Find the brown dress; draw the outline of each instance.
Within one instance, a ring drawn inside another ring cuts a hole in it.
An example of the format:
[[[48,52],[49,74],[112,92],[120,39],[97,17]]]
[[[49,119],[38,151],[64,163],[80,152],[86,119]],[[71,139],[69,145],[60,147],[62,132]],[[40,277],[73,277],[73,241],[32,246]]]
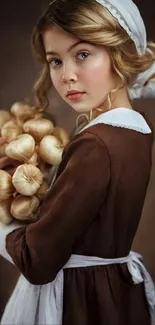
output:
[[[74,137],[64,151],[63,158],[58,170],[56,179],[40,209],[40,219],[35,223],[15,230],[7,236],[6,247],[14,262],[31,284],[45,284],[54,280],[58,272],[65,264],[72,254],[76,254],[106,258],[117,258],[127,256],[130,251],[132,244],[140,219],[151,171],[151,153],[153,138],[152,133],[144,134],[140,126],[139,131],[120,126],[113,126],[108,124],[100,123],[90,126]],[[150,317],[143,284],[134,285],[126,264],[101,266],[83,267],[64,270],[64,292],[63,325],[150,325]],[[134,112],[133,119],[139,113]]]

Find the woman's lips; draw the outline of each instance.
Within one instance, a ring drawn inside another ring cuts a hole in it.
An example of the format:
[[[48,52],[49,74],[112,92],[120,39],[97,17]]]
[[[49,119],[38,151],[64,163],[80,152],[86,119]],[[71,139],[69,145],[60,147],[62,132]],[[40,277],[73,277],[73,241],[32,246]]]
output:
[[[67,95],[67,98],[71,100],[78,100],[82,98],[82,96],[86,93],[84,92],[77,92],[79,93],[75,93]]]

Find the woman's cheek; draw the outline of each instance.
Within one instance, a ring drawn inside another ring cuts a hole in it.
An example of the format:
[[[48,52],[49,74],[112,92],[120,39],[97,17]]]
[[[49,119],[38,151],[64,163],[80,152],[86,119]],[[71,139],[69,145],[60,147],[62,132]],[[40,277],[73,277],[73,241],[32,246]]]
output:
[[[51,73],[50,72],[50,77],[53,85],[56,90],[58,90],[58,84],[59,86],[58,78],[56,78],[55,74]]]
[[[54,84],[55,80],[55,78],[54,74],[50,69],[50,77],[53,84]]]
[[[88,64],[89,64],[89,69],[90,69],[92,73],[97,72],[109,71],[111,64],[111,62],[108,55],[102,54],[100,53],[98,54],[91,59],[93,60],[90,60]]]

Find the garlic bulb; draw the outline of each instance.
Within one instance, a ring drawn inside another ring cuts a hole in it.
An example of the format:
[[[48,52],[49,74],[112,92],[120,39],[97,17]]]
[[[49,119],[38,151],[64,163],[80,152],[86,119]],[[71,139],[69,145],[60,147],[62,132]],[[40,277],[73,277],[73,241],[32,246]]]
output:
[[[54,135],[57,139],[58,137],[59,142],[60,140],[61,142],[64,147],[68,144],[70,139],[69,136],[68,132],[63,128],[59,127],[55,127],[52,133],[52,135]]]
[[[49,187],[48,183],[44,180],[39,189],[36,193],[35,195],[37,196],[40,201],[42,201],[44,198],[46,194]]]
[[[11,157],[10,158],[18,160],[22,162],[26,162],[31,158],[34,153],[35,147],[35,142],[32,136],[28,134],[23,134],[16,137],[18,138],[14,140],[8,144],[5,151],[7,156]]]
[[[36,119],[38,120],[32,119],[24,123],[23,128],[25,133],[28,133],[32,135],[34,139],[38,142],[40,142],[42,138],[46,135],[48,135],[52,133],[54,127],[53,123],[49,120],[45,119],[41,118],[43,119]]]
[[[21,121],[22,122],[23,122],[28,119],[32,118],[34,114],[36,111],[34,107],[22,102],[17,102],[13,104],[11,108],[11,112],[16,118],[16,119]]]
[[[7,225],[11,223],[13,220],[13,218],[11,214],[10,209],[12,201],[12,199],[7,199],[9,200],[0,201],[0,222]]]
[[[17,138],[17,136],[21,134],[22,132],[22,128],[16,124],[13,120],[9,120],[11,121],[6,122],[3,126],[1,130],[1,136],[7,136],[7,142],[11,142],[13,140]]]
[[[0,145],[0,158],[7,156],[6,155],[5,151],[7,144],[8,143],[4,143],[6,144]]]
[[[0,131],[2,127],[7,121],[11,120],[12,116],[11,115],[8,111],[2,110],[0,110]]]
[[[54,165],[58,165],[60,162],[62,158],[62,155],[63,147],[61,143],[55,136],[51,135],[48,135],[44,137],[40,143],[39,150],[39,154],[43,161],[49,164]]]
[[[12,178],[12,182],[14,186],[18,193],[19,193],[26,196],[31,196],[35,194],[37,192],[41,185],[43,181],[43,175],[39,168],[31,164],[25,164],[18,166]]]
[[[13,199],[11,206],[11,213],[13,216],[15,218],[19,220],[30,220],[34,221],[38,219],[38,216],[37,211],[40,204],[40,203],[39,199],[35,196],[31,196],[31,197],[20,195]]]
[[[14,188],[12,183],[12,179],[11,175],[7,172],[3,170],[0,170],[0,200],[6,200],[11,197],[14,191]]]

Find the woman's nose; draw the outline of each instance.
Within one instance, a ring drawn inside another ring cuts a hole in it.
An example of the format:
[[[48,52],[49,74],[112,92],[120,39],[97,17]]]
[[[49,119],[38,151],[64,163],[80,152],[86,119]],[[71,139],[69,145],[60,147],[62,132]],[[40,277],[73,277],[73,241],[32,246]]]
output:
[[[63,83],[76,82],[78,79],[77,72],[74,66],[72,65],[74,64],[65,64],[64,67],[62,75],[62,81]]]

